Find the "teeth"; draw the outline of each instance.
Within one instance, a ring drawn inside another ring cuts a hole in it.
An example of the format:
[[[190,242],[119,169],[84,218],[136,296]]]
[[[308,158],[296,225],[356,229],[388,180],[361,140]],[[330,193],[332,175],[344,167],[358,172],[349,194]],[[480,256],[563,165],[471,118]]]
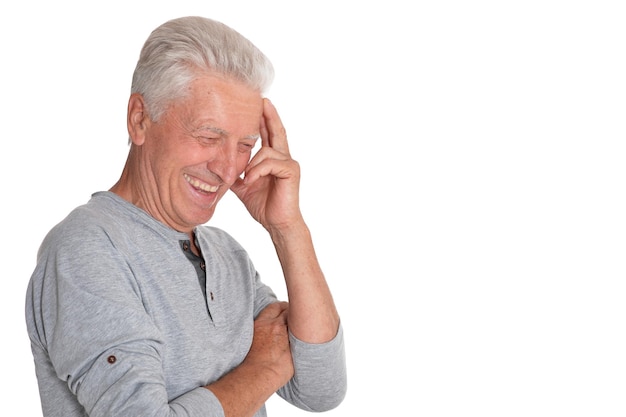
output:
[[[183,174],[184,178],[194,187],[206,192],[215,192],[218,190],[218,186],[211,186],[207,184],[194,179],[190,177],[186,174]]]

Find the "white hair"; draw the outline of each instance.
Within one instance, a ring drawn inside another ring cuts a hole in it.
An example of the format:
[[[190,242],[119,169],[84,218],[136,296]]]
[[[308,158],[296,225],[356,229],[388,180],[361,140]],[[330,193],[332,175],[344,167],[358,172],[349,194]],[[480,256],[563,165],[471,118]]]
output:
[[[262,93],[268,89],[274,77],[274,69],[268,58],[253,44],[246,38],[225,24],[204,17],[190,16],[171,20],[156,28],[147,39],[141,51],[139,59],[133,75],[131,92],[143,95],[150,118],[155,121],[159,119],[171,101],[185,97],[186,88],[198,73],[203,71],[216,72],[243,82]]]

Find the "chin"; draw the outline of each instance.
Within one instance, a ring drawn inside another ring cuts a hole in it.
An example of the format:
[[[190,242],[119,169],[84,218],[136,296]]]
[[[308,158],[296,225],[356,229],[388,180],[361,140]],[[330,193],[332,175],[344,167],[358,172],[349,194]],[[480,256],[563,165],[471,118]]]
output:
[[[214,208],[212,208],[207,212],[202,213],[202,215],[197,216],[197,225],[205,224],[206,223],[213,217],[214,213]]]

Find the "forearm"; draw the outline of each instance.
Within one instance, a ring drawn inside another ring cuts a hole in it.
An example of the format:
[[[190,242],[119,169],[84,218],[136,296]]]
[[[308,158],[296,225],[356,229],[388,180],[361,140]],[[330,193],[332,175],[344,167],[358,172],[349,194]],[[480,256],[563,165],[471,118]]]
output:
[[[317,258],[309,229],[303,221],[278,229],[269,230],[283,270],[289,299],[288,327],[294,336],[307,343],[324,343],[335,337],[339,326],[339,317],[329,288]]]
[[[260,312],[254,322],[254,337],[247,355],[243,362],[231,371],[206,387],[219,399],[226,417],[237,417],[252,416],[265,402],[272,394],[289,381],[293,375],[293,366],[287,327],[287,302],[270,304]]]
[[[277,391],[280,386],[279,379],[274,376],[271,369],[255,366],[246,365],[244,361],[244,363],[215,382],[205,387],[211,391],[220,401],[226,417],[240,417],[253,416],[263,405],[272,394]]]

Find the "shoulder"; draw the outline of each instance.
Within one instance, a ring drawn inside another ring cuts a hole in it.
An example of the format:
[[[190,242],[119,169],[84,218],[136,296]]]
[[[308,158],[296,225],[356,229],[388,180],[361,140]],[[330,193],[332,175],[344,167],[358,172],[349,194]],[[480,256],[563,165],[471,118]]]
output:
[[[88,202],[75,208],[62,220],[50,230],[44,239],[39,250],[40,257],[44,252],[54,252],[58,253],[65,252],[76,253],[77,250],[83,251],[98,250],[110,245],[121,237],[127,235],[130,224],[129,220],[130,216],[124,214],[109,197],[95,194]]]

